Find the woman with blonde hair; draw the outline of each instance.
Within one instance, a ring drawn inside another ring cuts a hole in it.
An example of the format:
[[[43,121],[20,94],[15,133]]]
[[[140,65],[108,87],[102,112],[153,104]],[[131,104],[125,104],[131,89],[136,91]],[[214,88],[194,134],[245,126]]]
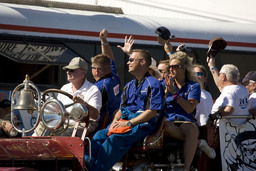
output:
[[[193,112],[200,101],[200,92],[201,92],[199,83],[196,83],[197,79],[193,71],[194,67],[192,63],[192,59],[184,52],[178,52],[169,55],[170,59],[170,74],[168,78],[166,78],[165,83],[166,105],[166,115],[165,134],[170,137],[184,141],[184,170],[188,171],[192,162],[198,143],[198,139],[199,131],[196,125],[196,120],[194,119]],[[174,121],[178,121],[185,121],[179,125],[174,124]],[[165,50],[168,49],[165,44]],[[167,53],[171,52],[166,51]]]

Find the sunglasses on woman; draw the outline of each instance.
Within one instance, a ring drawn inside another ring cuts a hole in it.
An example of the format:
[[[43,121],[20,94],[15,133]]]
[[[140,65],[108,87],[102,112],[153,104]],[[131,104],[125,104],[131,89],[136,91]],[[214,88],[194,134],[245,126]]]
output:
[[[175,70],[182,67],[182,65],[171,65],[170,64],[169,69],[172,68],[170,69],[175,69]]]
[[[205,74],[201,72],[196,72],[198,76],[203,76]]]

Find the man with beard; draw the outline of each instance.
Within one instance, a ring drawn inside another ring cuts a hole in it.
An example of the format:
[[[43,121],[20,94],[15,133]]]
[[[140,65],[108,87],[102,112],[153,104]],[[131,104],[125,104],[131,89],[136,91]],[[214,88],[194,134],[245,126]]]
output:
[[[17,137],[21,136],[19,134],[14,128],[11,122],[11,114],[7,114],[4,118],[0,120],[0,138],[8,138],[13,137]],[[17,117],[18,116],[14,115],[14,122],[17,128],[18,127],[19,127],[20,122]]]

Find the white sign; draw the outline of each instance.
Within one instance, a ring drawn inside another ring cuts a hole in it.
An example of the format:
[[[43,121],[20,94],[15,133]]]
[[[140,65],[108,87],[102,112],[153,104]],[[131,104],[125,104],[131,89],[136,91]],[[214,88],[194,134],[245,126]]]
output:
[[[220,143],[221,149],[222,167],[222,171],[255,171],[256,169],[256,120],[252,119],[248,120],[245,124],[241,125],[236,124],[227,119],[220,119],[219,123]]]

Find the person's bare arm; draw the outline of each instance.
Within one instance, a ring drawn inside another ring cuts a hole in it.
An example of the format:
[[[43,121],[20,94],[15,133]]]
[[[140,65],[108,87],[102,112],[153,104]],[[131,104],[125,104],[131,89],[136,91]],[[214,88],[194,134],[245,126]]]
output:
[[[219,84],[219,71],[216,67],[215,62],[215,58],[213,57],[207,57],[207,60],[208,66],[210,70],[213,77],[214,81],[220,92],[222,92],[222,89]]]
[[[185,112],[189,114],[193,112],[196,108],[197,104],[199,104],[199,101],[195,99],[191,99],[185,100],[184,98],[180,97],[181,98],[177,99],[177,101],[181,107],[182,107]]]
[[[114,60],[114,57],[113,52],[110,45],[109,44],[107,40],[108,32],[106,29],[104,29],[100,32],[99,36],[101,40],[101,44],[102,54],[104,54],[108,55],[108,57],[112,60]]]
[[[220,114],[222,116],[227,116],[233,113],[234,112],[234,108],[231,106],[223,106],[225,107],[221,107],[218,111],[214,112],[216,113],[210,114],[214,117],[216,117],[217,114]]]
[[[176,99],[179,104],[183,109],[187,114],[188,112],[188,114],[193,112],[199,102],[199,101],[195,99],[191,99],[185,100],[184,98],[180,97],[177,99]],[[173,95],[177,93],[176,91],[175,93],[174,84],[174,80],[170,77],[166,77],[165,82],[166,85],[165,94],[167,97],[168,92],[171,92]]]
[[[170,42],[167,41],[164,45],[164,49],[165,51],[168,55],[170,58],[173,48]]]

